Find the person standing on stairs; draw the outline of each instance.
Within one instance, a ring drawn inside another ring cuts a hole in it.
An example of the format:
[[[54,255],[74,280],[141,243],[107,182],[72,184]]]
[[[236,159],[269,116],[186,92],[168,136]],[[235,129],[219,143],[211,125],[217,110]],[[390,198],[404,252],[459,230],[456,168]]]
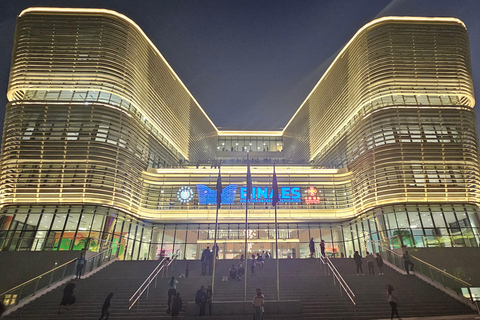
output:
[[[206,303],[208,306],[209,315],[211,316],[212,314],[212,306],[213,296],[212,287],[210,286],[208,286],[206,291],[205,296]]]
[[[251,269],[252,276],[256,275],[255,274],[255,268],[256,264],[255,255],[252,254]]]
[[[172,319],[177,319],[182,307],[182,299],[180,298],[180,294],[181,293],[177,292],[175,297],[173,298],[172,303],[172,312],[171,310]]]
[[[379,275],[384,275],[383,266],[384,265],[383,260],[379,253],[377,251],[376,256],[376,262],[379,269]]]
[[[362,262],[363,264],[362,258],[359,254],[358,251],[355,251],[354,256],[353,258],[356,264],[357,270],[357,274],[358,276],[360,271],[362,275],[364,275],[362,267]]]
[[[310,258],[314,258],[315,252],[315,246],[314,239],[313,236],[310,240],[309,244],[310,254]]]
[[[75,294],[76,290],[76,284],[73,282],[71,282],[67,284],[63,290],[63,295],[62,300],[59,307],[58,314],[62,314],[62,306],[66,307],[68,305],[74,304],[76,300]]]
[[[208,257],[210,253],[210,250],[208,245],[207,248],[203,250],[201,258],[202,266],[201,275],[205,276],[206,274],[207,265]]]
[[[168,308],[167,309],[167,313],[171,313],[168,311],[171,311],[171,306],[172,298],[176,296],[176,286],[178,283],[178,281],[172,276],[170,281],[168,283],[169,287],[168,294],[168,300],[167,304]]]
[[[366,254],[366,258],[368,269],[369,274],[374,275],[375,275],[374,268],[375,257],[374,256],[372,253],[367,252]]]
[[[406,269],[407,274],[410,274],[409,269],[409,265],[410,267],[410,271],[415,271],[413,270],[414,264],[411,262],[410,257],[408,251],[405,251],[402,257],[404,261],[405,271]]]
[[[200,317],[205,315],[206,300],[205,295],[205,288],[203,284],[198,291],[197,289],[197,291],[195,297],[195,303],[199,305],[199,310],[200,308],[199,315]]]
[[[76,278],[74,279],[81,279],[82,273],[84,268],[86,264],[87,259],[85,257],[85,252],[82,252],[79,258],[77,258],[76,274]]]
[[[325,256],[325,241],[322,239],[320,243],[321,254],[324,258]]]
[[[393,320],[393,319],[394,314],[396,314],[398,318],[399,319],[400,319],[397,307],[398,305],[398,298],[394,292],[393,286],[389,284],[388,286],[387,284],[387,299],[391,307],[391,320]]]
[[[101,320],[105,317],[106,317],[105,320],[108,320],[110,313],[109,314],[109,309],[111,302],[111,300],[114,295],[113,293],[109,293],[109,294],[105,300],[103,306],[102,305],[102,310],[101,317],[98,319]]]
[[[185,278],[188,278],[190,269],[190,262],[188,262],[186,263],[185,272]]]
[[[256,294],[253,300],[254,316],[254,320],[261,320],[263,319],[264,307],[264,296],[260,290],[258,289],[257,288]]]

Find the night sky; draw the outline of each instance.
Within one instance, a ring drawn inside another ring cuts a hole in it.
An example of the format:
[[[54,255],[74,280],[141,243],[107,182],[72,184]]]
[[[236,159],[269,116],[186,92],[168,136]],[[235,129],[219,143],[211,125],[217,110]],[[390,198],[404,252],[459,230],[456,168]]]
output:
[[[392,1],[376,0],[332,0],[328,1],[312,0],[202,0],[102,1],[68,1],[0,0],[0,44],[0,113],[2,127],[6,101],[6,94],[16,16],[24,9],[32,6],[81,7],[104,8],[115,10],[127,16],[137,23],[157,47],[217,127],[228,129],[280,130],[284,127],[320,78],[338,52],[363,25],[378,17],[393,15],[428,16],[450,16],[462,19],[469,30],[475,91],[480,93],[480,0],[455,1],[451,0],[396,0]]]

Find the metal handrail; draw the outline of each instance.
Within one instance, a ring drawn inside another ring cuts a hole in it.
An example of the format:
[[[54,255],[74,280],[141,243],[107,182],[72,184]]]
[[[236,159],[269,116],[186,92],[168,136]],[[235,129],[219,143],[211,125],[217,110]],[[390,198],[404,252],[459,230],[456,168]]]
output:
[[[157,271],[154,270],[147,278],[132,296],[129,300],[130,301],[131,301],[137,292],[141,291],[140,292],[134,301],[133,301],[128,309],[131,310],[135,304],[139,301],[140,298],[147,289],[149,289],[150,284],[156,279],[158,275],[164,268],[168,268],[178,257],[179,255],[180,249],[178,249],[176,254],[173,254],[168,264],[165,264],[164,261],[169,261],[165,259],[167,258],[162,259],[161,263],[156,267]],[[140,291],[140,290],[143,285],[143,289]],[[149,282],[145,285],[144,285],[147,281]],[[151,279],[148,281],[149,277]],[[157,267],[160,266],[160,268]]]
[[[130,298],[129,301],[131,301],[134,297],[142,288],[153,275],[157,273],[155,272],[160,270],[157,270],[162,267],[163,267],[164,262],[168,259],[165,256],[159,263],[145,280]]]
[[[473,285],[469,283],[433,265],[413,255],[409,254],[410,258],[412,258],[443,274],[443,275],[453,279],[464,284],[466,286],[471,286]],[[388,251],[392,254],[395,255],[400,258],[403,258],[402,255],[384,246],[384,245],[371,240],[369,241]]]
[[[334,271],[337,275],[339,279],[343,282],[346,287],[350,292],[353,296],[354,298],[355,296],[355,294],[354,293],[348,285],[344,279],[341,275],[340,273],[336,268],[333,263],[330,259],[329,257],[325,257],[329,264],[330,264]]]
[[[7,295],[17,295],[15,303],[7,306],[7,307],[20,304],[19,302],[29,297],[34,295],[43,288],[47,288],[54,284],[59,282],[71,276],[72,274],[66,272],[66,268],[70,265],[74,265],[79,258],[75,258],[65,263],[39,275],[12,288],[0,294],[0,297],[4,297]],[[27,295],[23,297],[21,296],[26,286],[31,284],[35,282],[36,280],[37,282],[34,289],[32,293]],[[94,261],[96,257],[103,255],[108,252],[112,250],[112,247],[108,247],[110,248],[104,250],[89,257],[88,261]],[[50,280],[46,286],[38,288],[40,281],[44,277],[50,274]],[[54,273],[64,267],[63,275],[57,280],[53,282]],[[15,292],[20,288],[20,294]],[[94,270],[96,268],[92,268],[90,271]],[[115,255],[111,254],[110,257]]]
[[[480,311],[474,298],[471,291],[472,285],[469,283],[452,275],[449,273],[431,264],[424,261],[413,255],[409,254],[410,259],[414,259],[419,262],[419,266],[421,271],[416,273],[418,277],[419,274],[433,282],[443,287],[448,292],[454,293],[464,301],[470,301],[472,305],[472,309],[474,305],[478,313],[480,313]],[[372,244],[376,245],[399,259],[403,259],[402,255],[392,250],[379,242],[369,240]],[[451,279],[455,281],[460,284],[450,286],[448,285],[444,279],[445,277]],[[442,281],[437,280],[434,276],[433,270],[439,273],[441,277]],[[430,275],[423,272],[422,265],[425,265],[430,270]],[[466,288],[468,292],[469,298],[464,295],[462,291],[462,286]],[[404,266],[396,264],[396,267],[403,268]],[[460,292],[454,289],[460,289]],[[418,267],[415,269],[418,270]]]
[[[329,258],[327,257],[320,256],[320,260],[323,264],[328,266],[332,274],[337,281],[340,285],[341,289],[345,292],[348,297],[353,304],[354,305],[356,305],[355,298],[354,300],[355,295],[338,271],[333,265],[333,264]]]

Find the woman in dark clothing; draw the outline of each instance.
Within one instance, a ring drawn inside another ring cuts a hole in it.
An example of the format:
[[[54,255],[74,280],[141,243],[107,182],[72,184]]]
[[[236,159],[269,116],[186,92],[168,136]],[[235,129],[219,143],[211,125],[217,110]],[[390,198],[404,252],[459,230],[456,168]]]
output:
[[[108,320],[109,316],[109,309],[111,302],[111,300],[114,295],[113,293],[110,293],[105,300],[102,308],[102,312],[101,316],[99,320],[101,320],[106,316],[105,320]]]
[[[363,274],[362,263],[362,258],[359,254],[358,251],[355,251],[354,256],[353,258],[356,264],[357,270],[357,275],[359,274],[359,270],[363,276],[364,272]]]
[[[376,254],[376,259],[377,265],[379,269],[379,273],[380,275],[384,275],[383,268],[384,263],[382,258],[378,252]]]
[[[167,306],[168,304],[167,312],[171,310],[171,304],[172,298],[176,296],[176,286],[178,283],[177,279],[176,281],[175,278],[176,277],[171,277],[171,279],[168,284],[169,286],[168,295],[168,299]]]
[[[397,305],[398,307],[398,298],[394,292],[393,286],[389,284],[388,286],[387,284],[387,299],[391,307],[391,319],[393,320],[394,315],[395,315],[400,319],[398,312]]]
[[[75,303],[76,299],[75,297],[76,285],[76,284],[72,282],[67,284],[63,291],[63,295],[62,300],[59,307],[58,314],[62,313],[61,311],[61,307],[64,306],[70,305]]]
[[[178,291],[173,299],[172,304],[172,309],[171,314],[173,319],[178,319],[178,316],[182,307],[182,299],[180,298],[180,294]]]
[[[208,285],[205,295],[206,302],[208,306],[208,309],[209,315],[212,315],[212,302],[213,298],[212,287]]]

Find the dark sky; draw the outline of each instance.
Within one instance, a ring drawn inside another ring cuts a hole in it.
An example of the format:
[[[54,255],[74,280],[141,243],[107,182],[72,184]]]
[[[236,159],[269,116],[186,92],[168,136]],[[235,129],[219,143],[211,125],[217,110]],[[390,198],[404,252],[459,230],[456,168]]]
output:
[[[459,18],[466,23],[470,35],[473,72],[476,92],[480,92],[480,0],[395,0],[391,1],[379,0],[241,0],[127,0],[78,1],[56,0],[0,0],[0,44],[0,113],[2,125],[13,41],[15,19],[22,9],[32,6],[89,7],[112,9],[124,14],[136,22],[158,48],[214,123],[223,129],[239,129],[274,130],[283,128],[318,81],[325,70],[342,47],[364,24],[378,17],[392,15],[437,16],[451,16]]]

